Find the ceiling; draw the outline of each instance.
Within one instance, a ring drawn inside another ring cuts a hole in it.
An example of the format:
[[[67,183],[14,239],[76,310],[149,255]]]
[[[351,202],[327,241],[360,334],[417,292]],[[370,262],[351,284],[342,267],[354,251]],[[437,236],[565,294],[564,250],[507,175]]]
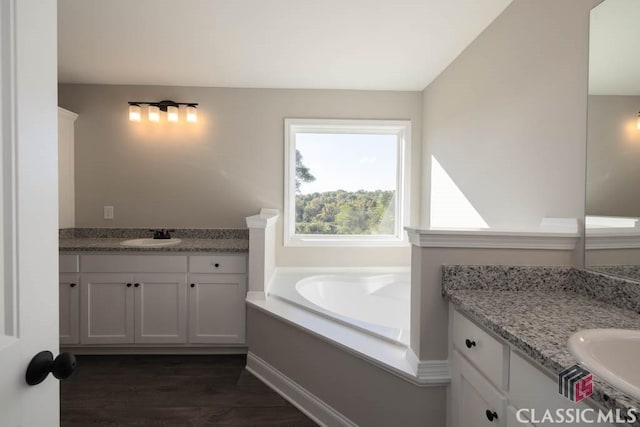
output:
[[[506,7],[511,0],[165,0],[58,0],[59,82],[71,83],[124,84],[273,88],[360,89],[385,90],[422,90],[462,52]]]
[[[591,11],[590,24],[589,81],[589,93],[595,95],[640,95],[640,0],[606,0]]]

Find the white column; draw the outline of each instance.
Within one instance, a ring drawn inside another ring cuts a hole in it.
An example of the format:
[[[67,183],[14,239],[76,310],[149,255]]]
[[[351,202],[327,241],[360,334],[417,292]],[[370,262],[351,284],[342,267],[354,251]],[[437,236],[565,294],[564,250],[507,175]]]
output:
[[[279,217],[279,213],[278,209],[268,209],[262,208],[260,213],[246,218],[247,227],[249,228],[249,276],[248,297],[259,298],[264,298],[268,292],[268,288],[276,266],[275,252],[276,248],[276,224]]]

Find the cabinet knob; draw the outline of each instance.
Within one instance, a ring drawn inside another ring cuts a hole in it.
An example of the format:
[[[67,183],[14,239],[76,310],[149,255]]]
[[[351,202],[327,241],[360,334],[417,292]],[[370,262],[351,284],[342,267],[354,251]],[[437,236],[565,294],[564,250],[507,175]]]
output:
[[[133,285],[131,283],[127,283],[126,285],[127,287],[131,287]]]
[[[70,283],[70,287],[73,288],[76,286],[76,283]]]
[[[195,283],[191,283],[190,286],[191,288],[195,288]]]
[[[140,284],[139,283],[135,283],[134,286],[135,288],[136,286],[136,288],[140,286]]]
[[[466,339],[465,342],[466,347],[470,349],[476,346],[476,342],[469,339]]]
[[[498,414],[494,411],[487,409],[485,413],[488,420],[491,422],[498,419]]]
[[[219,268],[220,264],[219,263],[215,263],[214,266],[215,268]]]

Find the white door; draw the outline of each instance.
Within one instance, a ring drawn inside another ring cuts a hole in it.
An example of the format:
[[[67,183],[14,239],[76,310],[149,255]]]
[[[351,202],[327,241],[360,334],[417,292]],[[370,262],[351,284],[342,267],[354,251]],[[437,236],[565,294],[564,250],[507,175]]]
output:
[[[186,343],[187,331],[186,274],[158,273],[156,274],[136,274],[134,287],[135,291],[135,343],[154,344],[175,344]]]
[[[0,361],[0,423],[3,427],[24,426],[59,426],[59,384],[51,375],[39,385],[27,386],[25,379],[26,369],[33,356],[44,350],[58,354],[58,279],[57,144],[57,91],[56,0],[0,0],[0,133],[1,143],[0,158]]]

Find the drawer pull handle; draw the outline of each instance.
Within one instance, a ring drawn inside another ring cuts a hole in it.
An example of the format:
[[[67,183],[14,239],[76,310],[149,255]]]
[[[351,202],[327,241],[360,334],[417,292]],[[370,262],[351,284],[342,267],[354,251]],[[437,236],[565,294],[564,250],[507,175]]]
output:
[[[191,283],[190,286],[191,288],[195,288],[195,283]]]
[[[133,285],[131,283],[127,283],[126,285],[127,287],[131,287]]]
[[[485,413],[488,420],[491,422],[498,419],[498,414],[494,411],[487,409]]]
[[[474,341],[469,340],[471,339],[466,339],[465,342],[466,347],[470,349],[476,346],[476,342]]]
[[[70,283],[70,287],[73,288],[76,286],[76,283]]]
[[[214,266],[215,268],[219,268],[220,264],[219,263],[215,263]]]

